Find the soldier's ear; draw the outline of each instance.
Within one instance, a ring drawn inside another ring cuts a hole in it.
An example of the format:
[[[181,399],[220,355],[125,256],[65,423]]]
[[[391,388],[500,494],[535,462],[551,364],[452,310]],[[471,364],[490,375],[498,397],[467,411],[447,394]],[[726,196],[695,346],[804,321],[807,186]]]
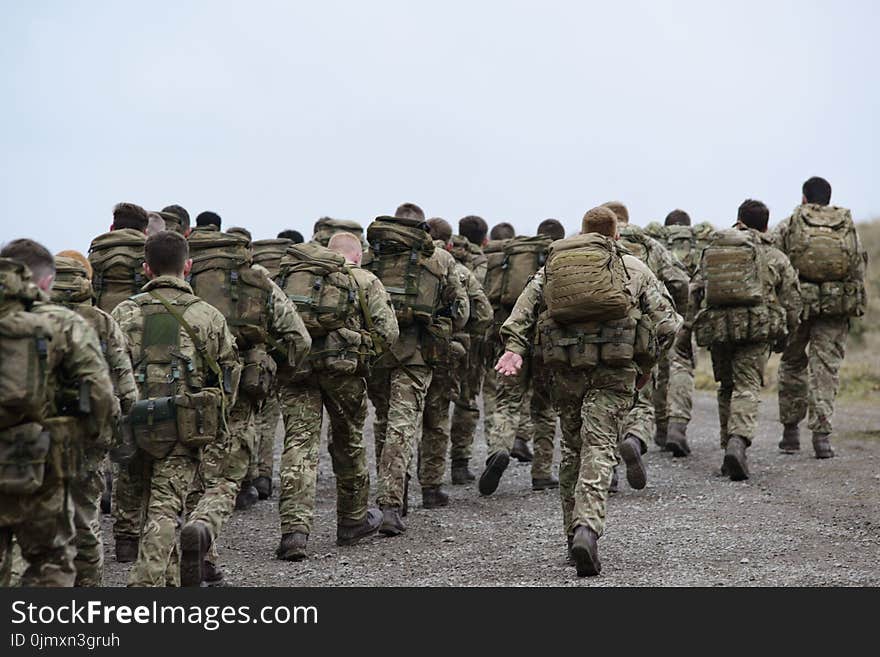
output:
[[[188,259],[185,261],[184,266],[183,274],[185,278],[186,277],[189,276],[192,266],[192,259]]]
[[[149,266],[145,261],[142,265],[142,266],[144,273],[148,280],[149,279],[153,279],[155,276],[153,272]]]

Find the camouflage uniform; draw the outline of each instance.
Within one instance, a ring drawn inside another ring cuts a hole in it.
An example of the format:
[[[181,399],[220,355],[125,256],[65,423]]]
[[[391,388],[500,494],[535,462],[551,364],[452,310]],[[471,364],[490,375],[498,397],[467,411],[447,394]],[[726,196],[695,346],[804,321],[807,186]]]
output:
[[[562,435],[562,458],[559,475],[564,527],[570,537],[578,526],[586,525],[601,536],[604,530],[606,501],[613,468],[617,461],[616,446],[625,415],[631,404],[638,370],[635,364],[625,367],[613,368],[600,364],[587,370],[555,367],[550,370],[550,386],[555,406],[560,412]],[[632,256],[624,255],[624,262],[630,275],[627,286],[643,312],[654,321],[656,333],[662,349],[667,349],[681,322],[664,289],[645,265]],[[509,318],[500,330],[508,350],[526,357],[531,351],[539,314],[543,307],[544,269],[536,274],[518,300]]]
[[[73,586],[76,578],[74,559],[76,552],[74,544],[75,533],[73,506],[68,496],[69,484],[57,477],[50,452],[42,486],[32,495],[0,494],[0,563],[4,564],[0,574],[0,586],[8,586],[11,568],[13,539],[17,542],[28,565],[21,577],[21,586]],[[45,303],[36,303],[31,310],[45,318],[50,329],[51,343],[44,417],[51,418],[57,415],[55,396],[66,382],[82,382],[89,385],[91,412],[89,420],[76,423],[85,450],[109,443],[111,429],[119,411],[98,338],[93,329],[77,314],[61,306]],[[4,306],[12,300],[7,297]]]
[[[240,395],[229,415],[229,431],[222,441],[207,446],[204,451],[199,476],[194,483],[187,505],[191,510],[188,515],[188,522],[200,521],[208,525],[212,538],[212,548],[208,561],[216,562],[216,540],[223,526],[234,510],[236,497],[241,483],[248,476],[256,443],[256,426],[254,402]],[[304,359],[311,346],[311,338],[293,303],[275,282],[271,282],[271,291],[269,303],[269,326],[265,327],[270,336],[287,347],[292,362],[298,364]],[[266,270],[258,265],[252,267],[262,272],[268,277]]]
[[[281,483],[279,510],[282,534],[299,531],[310,535],[314,516],[316,487],[323,409],[327,410],[331,428],[328,447],[336,480],[338,520],[362,521],[367,512],[369,489],[369,475],[362,429],[366,418],[366,383],[362,375],[341,375],[326,371],[312,371],[305,379],[289,380],[282,374],[280,393],[285,428],[283,452],[281,458]],[[351,264],[349,270],[363,293],[367,311],[370,315],[374,333],[387,345],[395,343],[398,337],[397,321],[388,296],[380,281],[368,271]],[[351,325],[366,330],[366,323],[359,312]],[[315,350],[320,352],[322,343],[316,343]]]
[[[374,432],[376,444],[378,483],[377,501],[381,507],[402,507],[408,471],[418,430],[422,425],[425,400],[432,376],[432,366],[427,363],[423,354],[426,332],[418,323],[400,328],[400,337],[390,351],[378,360],[368,380],[368,395],[375,408]],[[431,258],[440,263],[441,277],[440,293],[441,303],[449,306],[453,330],[460,330],[467,322],[469,315],[469,300],[455,273],[455,260],[447,251],[435,249]]]
[[[839,390],[839,371],[844,359],[850,324],[850,317],[823,315],[818,308],[811,308],[805,299],[804,315],[796,332],[790,338],[781,360],[779,371],[778,398],[780,422],[787,425],[798,424],[809,415],[809,429],[816,433],[831,434],[835,399]],[[777,225],[773,234],[777,248],[786,254],[790,253],[789,235],[791,216]],[[864,266],[867,256],[859,241],[858,250],[861,255],[860,269],[855,283],[864,291]]]
[[[273,476],[274,462],[274,452],[279,422],[283,419],[279,399],[279,394],[276,389],[265,399],[256,417],[256,425],[258,445],[257,450],[257,464],[256,477],[265,477],[271,480]]]
[[[452,357],[448,363],[436,366],[426,397],[422,428],[422,436],[419,454],[419,481],[423,487],[435,487],[442,484],[446,466],[446,454],[450,439],[450,403],[455,396],[460,398],[459,391],[468,384],[467,378],[471,373],[468,360],[471,346],[471,335],[479,335],[488,327],[492,318],[492,309],[479,282],[465,265],[456,261],[454,271],[460,286],[466,290],[470,306],[468,323],[465,330],[452,338],[460,344],[459,358]],[[469,458],[471,443],[465,441],[466,435],[459,434],[460,443],[452,446],[453,458]],[[445,248],[445,243],[437,241],[437,248]]]
[[[74,506],[74,513],[76,557],[74,563],[77,571],[76,586],[101,586],[103,573],[103,545],[101,525],[100,499],[105,487],[104,466],[107,449],[100,447],[85,449],[80,476],[71,483],[70,493]],[[124,336],[115,320],[107,313],[92,305],[90,285],[83,289],[83,294],[74,295],[57,289],[57,282],[52,294],[53,301],[65,305],[85,319],[97,334],[102,352],[109,368],[110,377],[123,414],[127,414],[131,406],[139,398]],[[85,270],[78,278],[85,280]]]
[[[129,575],[129,586],[160,586],[174,583],[174,564],[176,557],[176,538],[178,519],[185,507],[186,497],[198,469],[201,452],[178,444],[165,459],[152,459],[142,452],[128,465],[120,470],[120,479],[124,489],[139,497],[142,505],[142,520],[138,558]],[[233,372],[232,380],[237,381],[239,366],[235,344],[224,317],[212,306],[198,299],[182,311],[183,318],[204,337],[204,349],[221,367]],[[133,363],[141,363],[144,314],[138,302],[144,295],[139,295],[118,305],[112,313],[125,335]],[[186,392],[188,384],[197,389],[206,385],[211,374],[187,332],[181,327],[179,331],[179,351],[195,366],[190,385],[182,378],[177,381],[178,390]],[[186,282],[174,276],[158,276],[144,286],[144,292],[153,291],[172,302],[190,299],[193,291]],[[142,399],[149,398],[147,383],[136,376]]]

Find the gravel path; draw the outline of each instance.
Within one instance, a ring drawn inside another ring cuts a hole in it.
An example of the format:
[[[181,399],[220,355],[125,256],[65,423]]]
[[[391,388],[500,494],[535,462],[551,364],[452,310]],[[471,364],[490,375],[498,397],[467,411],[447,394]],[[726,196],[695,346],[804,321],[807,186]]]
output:
[[[776,419],[775,400],[764,399],[758,438],[749,453],[752,479],[736,484],[716,474],[721,461],[714,396],[698,392],[690,434],[693,456],[677,460],[653,447],[648,454],[649,482],[645,491],[631,491],[621,477],[621,492],[610,500],[606,535],[599,541],[603,572],[599,578],[578,579],[566,559],[557,491],[531,492],[529,467],[512,463],[495,495],[482,499],[474,486],[448,487],[453,501],[447,509],[428,511],[419,508],[419,492],[412,495],[407,534],[393,539],[374,538],[350,549],[335,547],[335,492],[329,456],[322,450],[315,529],[310,539],[311,559],[300,563],[277,562],[273,554],[279,540],[276,498],[247,511],[233,515],[219,543],[227,584],[242,586],[570,586],[575,585],[738,586],[880,585],[880,570],[876,563],[880,548],[880,407],[869,405],[849,405],[838,408],[834,460],[816,461],[808,441],[800,455],[784,456],[775,449],[781,428]],[[112,539],[108,546],[106,584],[124,585],[127,567],[112,560]],[[483,463],[485,449],[481,435],[473,463]],[[368,421],[367,440],[372,451],[372,429]],[[110,535],[109,521],[105,519],[105,537]]]

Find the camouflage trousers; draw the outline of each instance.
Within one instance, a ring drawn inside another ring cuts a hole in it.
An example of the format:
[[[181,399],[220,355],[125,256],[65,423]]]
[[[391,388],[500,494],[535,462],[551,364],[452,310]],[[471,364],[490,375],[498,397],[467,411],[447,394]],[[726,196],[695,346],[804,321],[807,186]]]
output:
[[[821,433],[831,433],[834,405],[839,388],[839,371],[844,359],[850,324],[849,317],[816,317],[803,322],[791,338],[783,355],[779,369],[778,398],[780,421],[785,424],[798,424],[806,417],[809,410],[809,430]]]
[[[255,434],[253,403],[240,396],[229,413],[228,422],[229,433],[223,432],[220,439],[204,448],[198,472],[187,497],[188,522],[201,521],[209,527],[212,539],[211,549],[207,558],[211,561],[216,561],[216,541],[224,524],[233,513],[236,499],[241,483],[247,476],[254,448]]]
[[[361,520],[366,516],[369,493],[369,476],[365,446],[363,440],[363,428],[366,417],[366,384],[363,377],[318,373],[303,382],[283,384],[279,392],[284,422],[284,440],[281,458],[279,513],[282,534],[297,530],[311,533],[315,509],[316,487],[323,409],[327,409],[331,427],[328,447],[336,480],[338,520]]]
[[[691,418],[694,388],[694,371],[696,364],[696,351],[694,347],[692,358],[682,358],[673,348],[665,353],[658,365],[653,395],[656,424],[665,426],[670,422],[688,424]]]
[[[422,365],[410,365],[406,367],[418,383],[401,368],[386,368],[374,370],[368,381],[369,397],[375,408],[374,432],[376,444],[378,483],[377,501],[380,506],[402,506],[406,480],[418,432],[422,424],[425,399],[432,379],[432,368]]]
[[[628,435],[633,435],[639,440],[643,454],[647,452],[647,447],[656,430],[654,399],[654,394],[657,376],[656,368],[647,384],[641,389],[634,392],[634,398],[621,426],[620,439],[624,439]]]
[[[177,548],[177,534],[179,518],[184,511],[187,495],[198,469],[198,459],[192,452],[184,453],[184,448],[175,448],[171,455],[164,459],[154,460],[140,455],[134,459],[127,470],[130,476],[139,468],[142,476],[136,478],[132,476],[131,483],[134,489],[140,488],[144,519],[140,534],[138,557],[129,574],[128,586],[177,586],[179,582],[179,554]]]
[[[715,381],[719,383],[717,394],[720,430],[720,443],[722,448],[726,448],[729,437],[735,435],[744,438],[750,445],[756,431],[761,390],[764,380],[764,373],[771,346],[765,343],[722,345],[712,346],[710,350]]]
[[[622,424],[633,399],[636,371],[635,367],[615,368],[601,366],[584,370],[554,370],[551,374],[551,388],[555,404],[559,410],[562,432],[562,458],[559,471],[560,493],[565,533],[572,536],[577,526],[588,526],[601,536],[604,531],[608,490],[617,458],[617,443]]]
[[[480,414],[477,398],[480,392],[486,373],[484,359],[471,355],[468,364],[466,373],[462,379],[458,394],[454,398],[450,429],[450,457],[452,461],[467,461],[471,457],[475,433]],[[474,340],[473,353],[478,353],[486,348],[485,344]]]
[[[113,479],[113,486],[111,492],[111,505],[114,522],[113,527],[113,535],[116,540],[124,539],[138,539],[142,523],[143,501],[142,497],[143,489],[143,468],[139,458],[126,465],[112,463]]]
[[[281,409],[279,403],[278,393],[274,391],[269,395],[256,415],[256,438],[257,442],[255,464],[251,469],[251,479],[262,477],[272,478],[274,467],[274,452],[279,421],[281,421]]]
[[[104,473],[104,458],[107,450],[87,450],[83,462],[83,473],[79,479],[71,483],[70,488],[71,501],[74,507],[75,542],[76,554],[74,561],[76,572],[75,586],[97,587],[102,585],[104,556],[101,521],[100,498],[104,491],[105,482]]]
[[[20,577],[20,585],[24,587],[46,586],[51,587],[70,587],[74,585],[76,574],[73,561],[75,553],[74,540],[73,507],[66,486],[54,478],[47,482],[33,495],[0,495],[0,573],[0,587],[10,586],[13,567],[13,543],[16,542],[27,565]]]
[[[440,486],[443,482],[446,468],[446,455],[450,440],[450,419],[449,406],[457,384],[451,368],[435,368],[425,399],[421,439],[419,443],[418,474],[420,484],[424,487]]]

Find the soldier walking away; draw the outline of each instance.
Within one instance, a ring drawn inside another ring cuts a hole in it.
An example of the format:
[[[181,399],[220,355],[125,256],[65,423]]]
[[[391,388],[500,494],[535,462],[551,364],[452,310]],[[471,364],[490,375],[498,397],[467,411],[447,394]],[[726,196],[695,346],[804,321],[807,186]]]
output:
[[[444,363],[453,331],[462,330],[469,317],[468,297],[455,275],[455,259],[447,252],[436,248],[429,234],[424,213],[418,206],[408,203],[400,206],[393,217],[378,217],[367,229],[367,239],[371,247],[363,265],[380,279],[390,296],[398,321],[400,337],[397,342],[378,358],[368,378],[368,395],[375,408],[374,432],[376,444],[378,479],[377,501],[384,515],[379,532],[385,536],[396,536],[407,530],[402,517],[406,512],[406,495],[410,464],[418,429],[422,423],[425,400],[435,365]]]
[[[46,302],[55,274],[54,258],[42,245],[24,238],[8,243],[0,252],[0,288],[4,289],[0,305],[0,564],[5,564],[0,576],[0,586],[9,586],[13,539],[18,543],[27,566],[20,580],[22,586],[70,587],[76,582],[74,508],[70,496],[70,487],[81,475],[73,455],[108,446],[119,410],[97,335],[84,319],[67,308]]]
[[[783,453],[792,454],[800,450],[799,425],[808,415],[815,457],[823,460],[834,456],[831,440],[834,405],[839,388],[839,370],[843,360],[852,317],[863,316],[866,304],[865,270],[868,257],[861,245],[850,210],[831,205],[831,185],[822,178],[814,177],[804,182],[802,204],[774,229],[775,243],[790,259],[798,274],[803,302],[803,313],[798,330],[791,338],[781,360],[778,387],[779,416],[784,428],[779,448]]]
[[[369,475],[363,432],[367,409],[365,377],[371,356],[395,343],[398,336],[397,321],[389,298],[382,284],[374,275],[359,267],[363,254],[360,238],[348,232],[339,232],[331,237],[326,248],[316,243],[290,245],[280,265],[279,284],[297,308],[312,338],[311,355],[297,368],[282,368],[279,379],[279,394],[285,424],[279,503],[281,538],[276,557],[283,560],[298,561],[306,558],[307,542],[313,526],[321,429],[324,409],[328,412],[331,428],[328,447],[336,480],[337,500],[337,546],[352,545],[376,532],[382,521],[381,510],[368,507]]]
[[[698,345],[710,349],[714,375],[719,387],[717,391],[721,445],[724,455],[721,473],[735,481],[748,479],[747,449],[754,439],[758,418],[758,410],[766,363],[771,350],[782,351],[788,338],[796,330],[801,310],[801,300],[796,273],[785,254],[774,247],[772,238],[766,233],[770,213],[763,203],[750,199],[740,204],[736,228],[718,232],[703,252],[691,289],[688,317],[685,327],[676,338],[675,348],[684,355],[691,347],[691,329]]]
[[[163,208],[159,213],[165,221],[165,229],[171,231],[179,233],[187,237],[191,231],[191,223],[190,216],[187,210],[181,206],[176,204],[172,204]]]
[[[278,239],[286,239],[290,241],[295,244],[300,244],[304,242],[304,237],[299,231],[288,229],[279,232],[277,236]]]
[[[127,425],[139,450],[125,472],[131,479],[127,486],[139,491],[143,510],[137,559],[129,575],[129,586],[179,585],[181,574],[177,568],[177,521],[185,509],[186,496],[197,473],[203,449],[217,441],[226,440],[227,409],[233,407],[240,370],[234,340],[220,311],[194,295],[185,279],[192,267],[186,239],[178,233],[165,231],[148,238],[145,244],[145,274],[149,280],[142,292],[119,304],[112,314],[125,335],[140,395],[128,414]],[[203,533],[197,537],[201,553],[208,549],[211,539],[209,534]],[[183,542],[184,552],[192,547]]]
[[[60,255],[55,257],[56,274],[51,291],[51,300],[75,312],[88,322],[97,335],[122,412],[128,414],[138,395],[124,335],[115,320],[107,313],[93,305],[93,292],[91,284],[91,271],[87,261],[80,253],[67,251],[68,256]],[[105,477],[108,446],[95,445],[83,450],[79,476],[71,482],[70,489],[74,510],[76,556],[74,562],[77,571],[76,586],[101,586],[103,575],[103,542],[101,524],[101,503],[105,489],[109,484]],[[118,425],[114,428],[113,445],[120,445]]]
[[[681,322],[660,283],[642,262],[617,247],[617,218],[609,208],[599,207],[584,214],[582,235],[555,242],[550,248],[546,264],[529,282],[500,331],[506,348],[495,369],[503,376],[516,376],[532,349],[540,350],[550,374],[553,400],[561,415],[562,439],[562,462],[560,468],[560,488],[564,525],[570,554],[580,576],[597,576],[601,569],[597,543],[604,530],[606,502],[616,456],[619,431],[636,389],[646,383],[659,354],[669,346]]]

